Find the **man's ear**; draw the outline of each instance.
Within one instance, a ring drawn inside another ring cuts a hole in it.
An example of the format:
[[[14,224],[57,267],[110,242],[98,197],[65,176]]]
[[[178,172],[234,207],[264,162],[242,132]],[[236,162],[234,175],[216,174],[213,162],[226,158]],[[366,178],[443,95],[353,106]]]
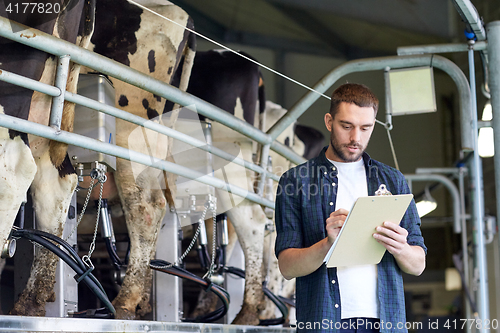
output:
[[[332,131],[333,119],[330,113],[326,113],[324,117],[325,126],[330,133]]]

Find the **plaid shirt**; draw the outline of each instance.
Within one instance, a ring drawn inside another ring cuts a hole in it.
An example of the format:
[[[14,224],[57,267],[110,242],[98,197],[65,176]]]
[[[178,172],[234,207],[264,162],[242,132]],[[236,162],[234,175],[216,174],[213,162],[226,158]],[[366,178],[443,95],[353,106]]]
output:
[[[277,235],[275,250],[276,257],[283,250],[289,248],[306,248],[327,237],[325,226],[326,219],[335,209],[338,181],[336,168],[325,156],[326,146],[319,156],[289,170],[281,177],[277,193],[275,216]],[[325,263],[312,273],[296,279],[297,332],[336,332],[335,323],[341,323],[341,303],[336,268],[327,268]],[[378,266],[377,294],[380,312],[381,332],[407,332],[404,326],[406,321],[402,272],[391,253],[386,252]],[[363,157],[365,165],[369,195],[373,195],[382,183],[393,194],[405,194],[411,193],[403,175],[395,169],[372,159],[364,152]],[[420,220],[413,199],[400,224],[408,231],[407,244],[420,246],[426,251],[420,229]]]

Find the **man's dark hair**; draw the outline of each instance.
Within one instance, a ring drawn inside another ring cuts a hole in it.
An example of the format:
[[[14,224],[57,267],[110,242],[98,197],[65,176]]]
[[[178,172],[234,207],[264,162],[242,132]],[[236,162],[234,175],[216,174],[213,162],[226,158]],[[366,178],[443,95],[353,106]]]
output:
[[[379,103],[378,99],[372,91],[366,86],[362,84],[352,83],[346,83],[337,88],[332,94],[331,98],[331,102],[330,113],[333,119],[338,111],[339,105],[343,102],[356,105],[360,107],[373,107],[376,116],[378,109]]]

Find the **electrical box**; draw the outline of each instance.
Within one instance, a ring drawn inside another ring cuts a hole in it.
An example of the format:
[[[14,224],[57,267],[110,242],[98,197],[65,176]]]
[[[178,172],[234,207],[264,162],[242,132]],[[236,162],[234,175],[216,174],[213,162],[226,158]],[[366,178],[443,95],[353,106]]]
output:
[[[387,101],[388,103],[387,108],[393,116],[432,112],[437,111],[435,96],[434,80],[432,67],[421,67],[417,68],[410,68],[385,71]]]
[[[115,144],[115,117],[106,114],[80,105],[76,105],[75,110],[74,133],[82,135],[103,142]],[[78,94],[111,106],[115,106],[115,90],[110,81],[103,74],[80,74],[78,85]],[[72,146],[68,146],[68,153],[73,164],[79,163],[88,164],[97,161],[105,164],[113,170],[116,170],[116,157],[104,154],[88,149]]]

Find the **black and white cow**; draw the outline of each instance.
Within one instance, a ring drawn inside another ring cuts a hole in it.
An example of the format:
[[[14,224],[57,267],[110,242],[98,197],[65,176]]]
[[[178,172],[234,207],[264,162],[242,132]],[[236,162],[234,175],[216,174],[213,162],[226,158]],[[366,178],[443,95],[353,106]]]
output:
[[[258,124],[257,102],[259,102],[259,109],[263,111],[265,100],[259,67],[255,64],[229,51],[213,51],[197,52],[195,59],[187,92],[207,101],[244,120],[253,125]],[[261,269],[262,263],[262,244],[264,240],[264,230],[267,219],[261,206],[244,199],[240,204],[226,212],[235,230],[244,252],[246,272],[244,302],[242,309],[232,324],[240,324],[257,325],[259,321],[258,315],[263,298],[262,284],[263,278]],[[226,127],[214,122],[212,126],[212,140],[215,146],[219,143],[229,143],[238,145],[244,160],[252,161],[253,146],[252,142],[240,134]],[[232,177],[240,181],[236,185],[242,188],[253,189],[253,174],[234,164],[230,164],[224,168],[227,175],[243,175],[243,177]],[[221,201],[225,194],[221,192],[217,204],[224,205]],[[206,117],[200,117],[203,121]]]
[[[71,196],[77,184],[77,176],[67,156],[66,145],[0,127],[0,247],[6,242],[18,210],[30,185],[38,228],[61,237]],[[93,28],[93,14],[96,1],[84,0],[61,1],[61,11],[51,16],[44,13],[16,10],[7,11],[4,5],[0,6],[0,15],[15,21],[84,47],[88,44]],[[45,249],[37,249],[30,277],[26,288],[12,310],[12,314],[35,315],[44,315],[46,302],[54,299],[55,268],[58,258]],[[0,69],[16,73],[44,83],[53,84],[57,59],[52,56],[0,37]],[[48,125],[51,97],[43,94],[0,82],[0,113]],[[74,105],[65,102],[61,130],[71,131],[74,117]],[[68,91],[75,92],[80,66],[71,64],[67,87]],[[29,38],[35,35],[33,31],[25,30],[18,32]]]
[[[193,22],[186,12],[168,1],[138,0],[138,3],[180,24],[180,26],[166,20],[125,0],[98,0],[96,12],[96,28],[92,40],[93,51],[124,64],[162,81],[170,83],[175,72],[182,67],[179,85],[179,89],[186,90],[194,55],[195,41],[193,35],[183,27],[193,28]],[[161,171],[117,158],[116,171],[114,175],[126,221],[130,240],[130,255],[125,278],[118,294],[113,303],[117,313],[116,317],[123,319],[136,319],[151,311],[150,300],[152,281],[152,272],[148,265],[154,256],[159,228],[168,206],[173,207],[174,189],[169,187],[174,181],[167,181],[170,175],[161,176]],[[164,99],[118,80],[111,78],[116,92],[116,107],[149,120],[162,123],[161,115],[166,112]],[[116,144],[123,147],[148,153],[154,158],[163,159],[168,157],[171,140],[164,136],[118,119],[116,119]],[[173,126],[174,115],[166,126]],[[184,66],[179,66],[182,58]]]
[[[191,34],[186,32],[183,26],[192,26],[192,22],[185,12],[168,1],[148,1],[142,0],[137,2],[181,24],[180,27],[125,1],[99,0],[96,6],[96,28],[98,32],[93,38],[91,47],[94,51],[116,60],[160,80],[168,82],[178,66],[179,58],[185,58],[185,63],[180,88],[186,88],[194,52],[194,40]],[[42,139],[2,129],[0,136],[0,158],[3,162],[0,183],[0,240],[4,243],[7,238],[18,209],[30,184],[39,227],[48,232],[61,236],[69,202],[77,183],[77,177],[66,155],[65,146]],[[172,194],[167,184],[158,184],[157,172],[148,171],[140,173],[140,180],[134,173],[132,164],[119,159],[115,176],[126,216],[131,242],[131,253],[126,277],[119,294],[114,302],[118,318],[134,318],[150,311],[149,301],[151,284],[151,272],[149,262],[154,252],[160,222],[165,212],[167,202],[172,205]],[[55,300],[53,291],[56,257],[41,249],[36,255],[28,285],[13,309],[12,314],[31,315],[45,315],[45,302]],[[1,68],[48,83],[54,83],[55,60],[45,54],[1,39],[0,52]],[[51,101],[47,96],[0,83],[0,111],[47,125]],[[82,13],[94,13],[95,6],[90,10],[82,10],[89,0],[71,0],[57,18],[33,27],[88,48],[95,17],[86,14],[82,22],[86,22],[85,38],[77,37],[78,25]],[[116,104],[125,110],[148,119],[153,119],[164,111],[165,100],[113,79],[117,93]],[[134,126],[117,120],[116,143],[127,148],[129,142],[134,142]],[[71,104],[66,104],[61,129],[71,131],[73,122]],[[167,138],[161,137],[154,142],[158,151],[153,152],[155,157],[166,157]],[[73,65],[67,91],[75,92],[79,67]],[[28,16],[19,20],[26,24],[40,21]]]
[[[229,51],[197,52],[193,67],[188,92],[207,101],[256,126],[265,132],[287,112],[282,107],[269,101],[265,101],[262,82],[257,65]],[[260,316],[272,317],[269,313],[275,311],[273,306],[268,314],[260,312],[268,307],[263,302],[262,284],[264,277],[263,264],[270,267],[269,287],[275,291],[279,289],[283,281],[275,260],[265,263],[267,257],[264,253],[264,241],[272,241],[265,238],[265,226],[268,220],[262,207],[245,199],[239,204],[226,212],[236,232],[245,256],[245,290],[242,308],[232,324],[258,325]],[[314,148],[323,146],[323,137],[318,131],[301,125],[293,124],[282,133],[276,140],[295,150],[298,154],[303,155],[305,151],[310,154],[315,154]],[[229,141],[238,145],[245,160],[251,161],[256,146],[247,138],[217,123],[212,123],[212,140],[215,144]],[[291,167],[290,162],[272,151],[273,172],[279,176]],[[238,183],[234,184],[244,188],[253,189],[252,181],[256,177],[247,169],[242,177],[233,177]],[[195,316],[214,309],[216,303],[203,300],[191,315]],[[227,174],[235,173],[241,175],[241,166],[230,164],[224,168]],[[274,201],[274,193],[270,193],[270,199]],[[255,109],[258,101],[260,107]]]

